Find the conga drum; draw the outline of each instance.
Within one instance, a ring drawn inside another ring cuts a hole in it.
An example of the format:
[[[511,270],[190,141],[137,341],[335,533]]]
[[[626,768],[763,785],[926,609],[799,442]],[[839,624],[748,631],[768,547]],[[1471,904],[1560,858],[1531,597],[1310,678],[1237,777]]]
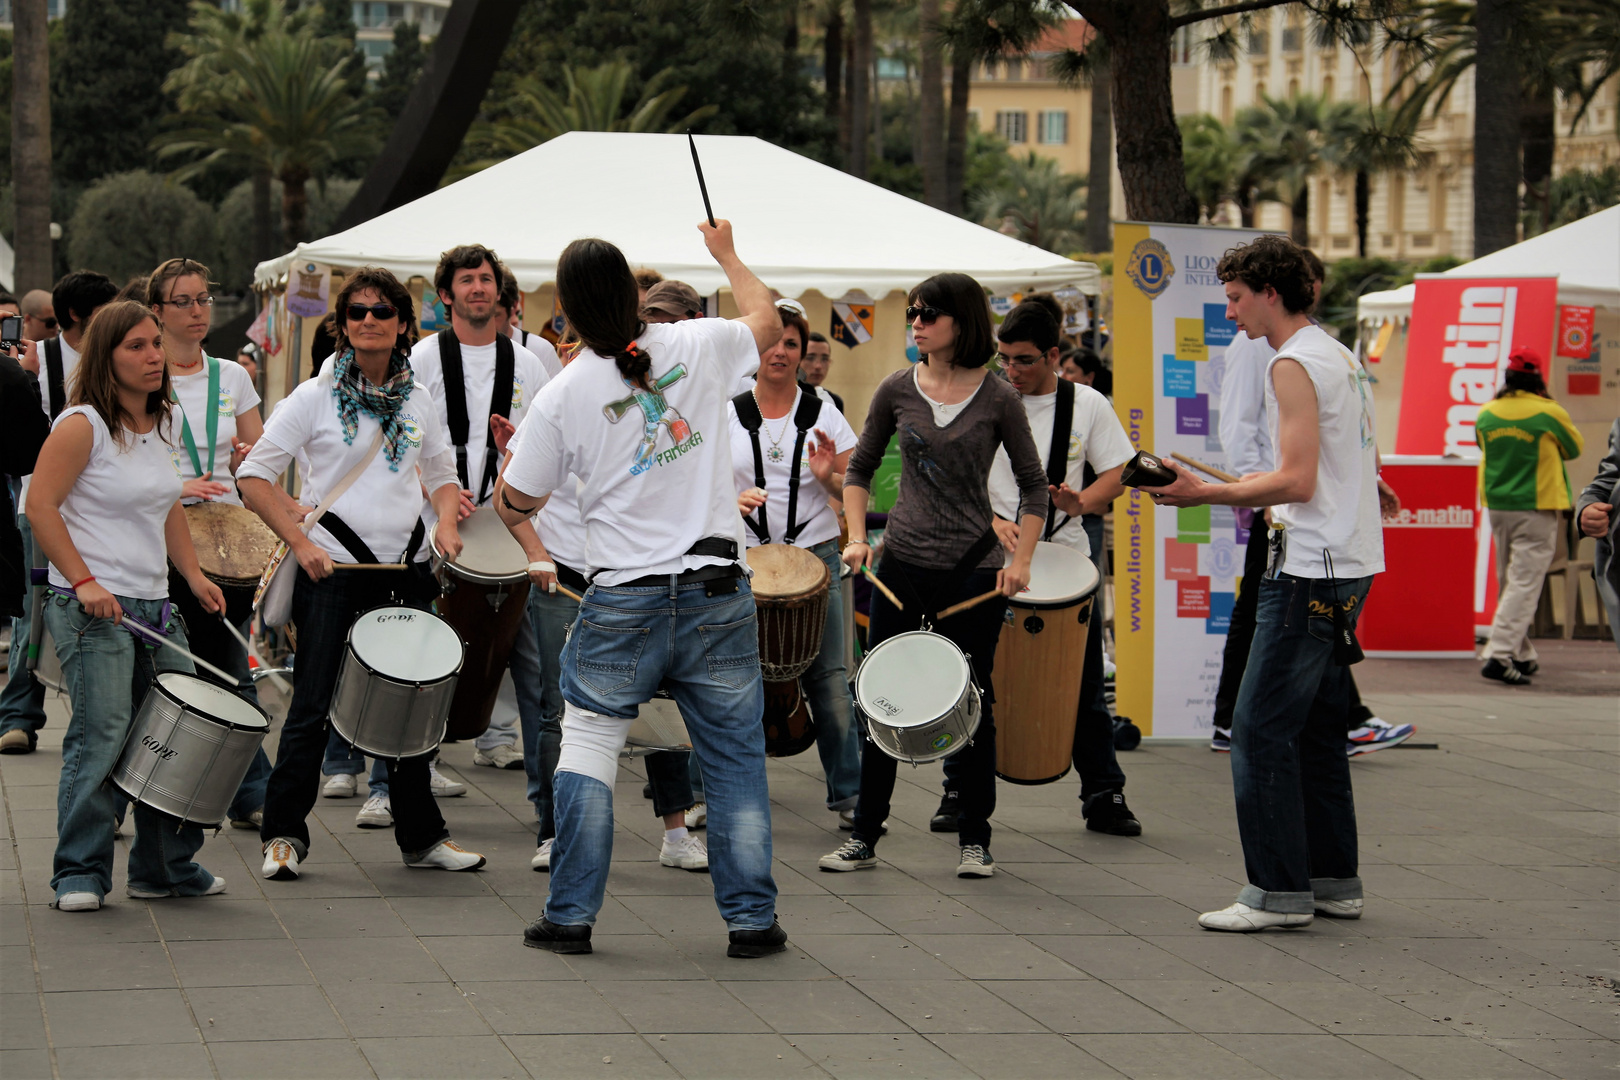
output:
[[[753,573],[751,584],[756,603],[762,675],[765,681],[765,726],[768,757],[787,757],[801,752],[814,743],[816,728],[797,681],[819,654],[825,630],[830,594],[830,576],[825,563],[807,549],[781,544],[768,544],[749,549],[746,556]]]
[[[457,631],[465,646],[465,659],[450,707],[445,739],[461,740],[475,737],[487,729],[512,648],[527,616],[527,603],[530,587],[527,556],[492,507],[476,510],[458,526],[464,549],[453,562],[444,558],[434,533],[434,565],[442,594],[435,607],[439,615]]]
[[[1029,587],[1010,600],[995,659],[997,711],[997,775],[1018,784],[1045,784],[1061,779],[1070,769],[1085,652],[1094,599],[1101,580],[1089,557],[1065,545],[1040,541],[1036,546]]]
[[[276,549],[279,540],[257,514],[242,507],[220,502],[201,502],[183,507],[201,571],[221,589],[227,603],[226,616],[233,625],[239,625],[251,615],[254,594],[261,575]]]

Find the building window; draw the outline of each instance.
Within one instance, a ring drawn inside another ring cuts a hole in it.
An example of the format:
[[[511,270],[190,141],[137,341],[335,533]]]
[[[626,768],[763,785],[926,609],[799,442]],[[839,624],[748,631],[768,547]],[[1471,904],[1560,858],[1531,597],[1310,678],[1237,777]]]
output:
[[[358,0],[353,4],[352,13],[354,21],[358,29],[390,29],[406,19],[405,2],[385,2],[385,0]]]
[[[1068,112],[1064,110],[1050,110],[1039,113],[1039,134],[1038,141],[1043,144],[1059,145],[1068,143]]]
[[[1023,62],[1019,59],[1010,59],[1006,61],[1006,79],[1009,81],[1021,81],[1023,78]]]
[[[1228,85],[1222,87],[1221,94],[1220,117],[1223,124],[1231,124],[1233,114],[1233,88]]]
[[[969,131],[977,131],[981,130],[981,117],[980,110],[976,109],[969,109],[967,112],[967,122]]]
[[[1270,48],[1269,30],[1255,28],[1250,30],[1248,37],[1248,53],[1252,56],[1263,56],[1269,54]]]
[[[1281,33],[1281,47],[1284,52],[1296,53],[1302,51],[1303,35],[1303,28],[1299,26],[1288,26]]]
[[[1326,101],[1334,101],[1335,85],[1335,81],[1333,76],[1329,75],[1323,77],[1322,86],[1322,96]]]
[[[1179,65],[1189,65],[1192,61],[1192,54],[1193,40],[1190,26],[1182,26],[1175,31],[1172,38],[1172,63]]]
[[[1028,120],[1028,113],[1022,109],[996,112],[996,133],[1011,144],[1023,144],[1028,142],[1027,124]]]
[[[378,40],[374,39],[365,39],[356,42],[365,59],[366,66],[371,69],[381,69],[384,65],[386,58],[392,51],[393,43],[391,39]]]

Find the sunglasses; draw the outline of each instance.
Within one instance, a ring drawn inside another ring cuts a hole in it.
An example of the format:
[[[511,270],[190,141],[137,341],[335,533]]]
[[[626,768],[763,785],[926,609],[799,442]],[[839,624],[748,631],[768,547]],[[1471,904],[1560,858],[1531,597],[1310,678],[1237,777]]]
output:
[[[56,319],[53,317],[47,317],[39,319],[39,320],[46,329],[56,329],[58,324]]]
[[[908,323],[914,322],[920,319],[925,324],[933,324],[939,317],[949,315],[950,313],[928,305],[913,306],[905,308],[905,316]]]
[[[398,314],[398,310],[395,306],[385,303],[378,303],[370,305],[352,303],[346,306],[346,316],[349,321],[363,321],[368,314],[372,315],[379,321],[385,321],[395,318]]]

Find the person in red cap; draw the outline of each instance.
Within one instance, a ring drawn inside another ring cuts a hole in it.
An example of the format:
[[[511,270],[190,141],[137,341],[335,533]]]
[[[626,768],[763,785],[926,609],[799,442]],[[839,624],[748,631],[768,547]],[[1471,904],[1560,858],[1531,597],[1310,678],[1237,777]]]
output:
[[[1565,410],[1549,397],[1543,374],[1543,360],[1535,350],[1522,346],[1512,351],[1496,399],[1481,407],[1476,422],[1476,441],[1481,453],[1479,477],[1482,503],[1487,508],[1495,546],[1499,593],[1481,674],[1486,678],[1514,685],[1526,684],[1539,667],[1536,650],[1528,635],[1546,573],[1553,558],[1560,511],[1572,508],[1572,494],[1564,463],[1580,455],[1584,441]]]

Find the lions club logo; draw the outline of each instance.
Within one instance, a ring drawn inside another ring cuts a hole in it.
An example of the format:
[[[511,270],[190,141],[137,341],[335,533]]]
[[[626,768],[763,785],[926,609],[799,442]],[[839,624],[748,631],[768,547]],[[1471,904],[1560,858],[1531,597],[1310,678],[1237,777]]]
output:
[[[1150,238],[1139,241],[1132,250],[1126,268],[1127,275],[1136,286],[1152,300],[1166,289],[1174,272],[1173,260],[1168,250],[1160,241]]]
[[[416,417],[401,414],[400,419],[400,426],[403,437],[404,445],[408,448],[418,448],[422,447],[423,437],[422,429]]]

